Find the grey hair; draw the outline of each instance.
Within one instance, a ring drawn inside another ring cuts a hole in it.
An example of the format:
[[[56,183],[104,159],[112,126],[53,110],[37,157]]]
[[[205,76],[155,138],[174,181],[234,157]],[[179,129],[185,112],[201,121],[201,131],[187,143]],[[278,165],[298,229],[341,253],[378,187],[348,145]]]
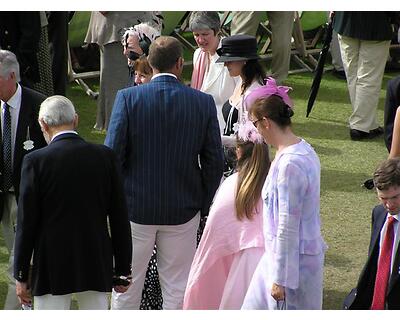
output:
[[[189,28],[192,32],[196,30],[205,29],[210,29],[214,30],[215,34],[219,32],[220,28],[220,19],[218,13],[215,11],[193,11],[190,16],[189,21]]]
[[[74,106],[71,101],[67,98],[58,94],[53,96],[49,97],[41,103],[40,109],[38,118],[45,123],[50,127],[58,127],[58,126],[71,124],[74,122],[76,114]]]
[[[13,52],[6,50],[0,50],[0,76],[4,78],[8,77],[11,73],[14,73],[17,81],[18,83],[20,80],[20,69],[18,61],[16,56]]]

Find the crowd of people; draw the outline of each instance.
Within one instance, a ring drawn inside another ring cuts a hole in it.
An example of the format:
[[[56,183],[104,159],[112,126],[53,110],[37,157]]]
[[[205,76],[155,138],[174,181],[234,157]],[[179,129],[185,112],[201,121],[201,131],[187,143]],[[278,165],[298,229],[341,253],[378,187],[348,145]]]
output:
[[[282,85],[288,74],[294,12],[268,12],[273,34],[273,62],[270,76],[260,62],[254,28],[259,12],[234,12],[231,36],[223,36],[218,12],[193,11],[189,19],[189,28],[198,47],[193,56],[193,68],[190,87],[181,82],[184,63],[182,44],[174,37],[162,35],[162,15],[158,12],[92,12],[85,42],[99,44],[101,56],[100,92],[95,129],[107,131],[104,146],[86,142],[77,132],[79,118],[71,101],[53,88],[44,95],[32,89],[32,81],[50,79],[42,74],[37,52],[28,62],[21,46],[8,47],[0,36],[1,153],[0,206],[2,232],[9,254],[8,287],[5,309],[69,309],[74,294],[80,309],[140,309],[280,309],[299,310],[322,309],[324,260],[327,247],[321,233],[320,204],[320,160],[313,147],[292,130],[293,102],[289,96],[291,88]],[[399,267],[400,151],[399,79],[389,85],[385,120],[385,140],[391,155],[374,172],[373,182],[381,202],[373,211],[373,224],[369,256],[356,288],[343,300],[346,309],[400,309],[400,280],[397,273]],[[376,120],[377,91],[381,86],[385,58],[389,49],[387,34],[394,15],[381,12],[336,12],[332,18],[337,33],[353,111],[350,121],[350,138],[356,140],[373,138],[384,133]],[[48,36],[39,15],[27,13],[39,33],[36,46],[40,46],[40,35]],[[367,20],[383,26],[377,31],[369,27]],[[269,148],[276,150],[273,161]]]

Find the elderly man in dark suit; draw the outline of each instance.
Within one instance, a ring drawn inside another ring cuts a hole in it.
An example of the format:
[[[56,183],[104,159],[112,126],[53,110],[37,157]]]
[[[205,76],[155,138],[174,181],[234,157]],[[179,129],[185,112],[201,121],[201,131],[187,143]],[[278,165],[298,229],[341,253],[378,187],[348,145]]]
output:
[[[113,288],[119,292],[125,291],[129,284],[129,280],[132,245],[130,235],[130,229],[122,183],[114,153],[106,146],[87,143],[75,131],[78,119],[71,101],[62,96],[54,96],[47,99],[42,103],[39,114],[39,122],[49,146],[31,153],[23,159],[15,248],[14,276],[17,281],[17,294],[22,304],[29,304],[31,300],[28,289],[28,278],[31,258],[33,253],[33,261],[31,287],[35,309],[69,309],[72,293],[76,294],[80,309],[108,309],[107,293]],[[113,283],[113,275],[119,280],[127,281],[126,285]]]
[[[3,237],[10,255],[8,272],[9,280],[9,286],[4,308],[7,309],[18,309],[19,305],[18,300],[15,294],[15,282],[12,276],[13,252],[13,248],[16,218],[17,204],[20,181],[21,164],[24,156],[31,151],[44,147],[46,144],[37,121],[38,112],[40,104],[46,97],[35,91],[22,86],[18,83],[20,79],[19,64],[15,54],[6,50],[0,50],[0,86],[1,120],[0,181],[0,217],[2,228]]]
[[[400,158],[394,158],[383,161],[375,171],[373,179],[381,205],[376,206],[373,210],[372,215],[372,225],[371,236],[368,259],[358,281],[357,287],[346,298],[344,304],[344,309],[400,309],[400,250],[399,246],[400,236],[400,167]]]
[[[223,168],[223,155],[215,104],[211,96],[185,86],[179,80],[183,67],[182,48],[178,40],[172,37],[160,37],[151,44],[148,59],[153,69],[154,76],[148,84],[118,91],[105,143],[115,150],[121,162],[125,179],[125,191],[128,202],[129,218],[131,222],[133,247],[132,268],[132,285],[125,294],[112,293],[112,309],[138,309],[147,267],[155,242],[157,246],[158,269],[163,298],[163,309],[182,309],[184,293],[191,264],[196,249],[196,236],[200,215],[207,215],[212,199],[221,179]]]

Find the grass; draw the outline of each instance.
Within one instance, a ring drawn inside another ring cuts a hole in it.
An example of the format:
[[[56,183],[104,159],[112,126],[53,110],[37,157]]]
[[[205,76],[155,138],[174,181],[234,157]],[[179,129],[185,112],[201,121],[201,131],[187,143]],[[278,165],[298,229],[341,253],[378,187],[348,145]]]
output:
[[[340,309],[344,298],[351,288],[355,286],[360,272],[366,259],[370,234],[371,210],[379,202],[374,192],[361,187],[364,180],[370,177],[378,163],[387,157],[387,152],[382,137],[367,141],[354,142],[350,140],[347,120],[351,112],[346,82],[335,78],[329,73],[325,73],[314,108],[309,118],[305,117],[306,107],[309,89],[312,81],[312,75],[308,73],[290,75],[286,83],[293,88],[291,96],[295,103],[294,130],[298,135],[306,139],[315,149],[320,157],[322,169],[321,178],[321,214],[323,235],[329,247],[326,256],[324,282],[324,309]],[[80,117],[79,133],[87,140],[102,144],[106,135],[93,130],[96,116],[96,102],[85,95],[83,91],[75,84],[70,84],[66,95],[74,102]],[[3,305],[7,289],[5,273],[8,256],[3,240],[0,238],[0,306]],[[389,79],[399,75],[395,73],[386,73],[384,79],[380,96],[378,114],[380,122],[383,125],[383,112],[386,84]],[[91,85],[98,89],[97,81],[92,81]],[[190,74],[190,70],[186,70],[186,75]]]

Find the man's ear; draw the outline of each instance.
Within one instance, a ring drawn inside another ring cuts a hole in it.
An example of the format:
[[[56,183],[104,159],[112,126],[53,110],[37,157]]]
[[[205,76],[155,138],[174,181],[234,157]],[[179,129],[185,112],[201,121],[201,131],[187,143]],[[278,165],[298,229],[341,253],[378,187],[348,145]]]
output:
[[[42,132],[48,132],[49,128],[49,126],[41,119],[38,120],[38,121],[41,128]]]
[[[179,70],[183,68],[184,61],[183,57],[179,57],[176,64],[177,69]]]
[[[74,129],[76,130],[78,126],[79,121],[79,117],[78,114],[75,114],[74,123]]]

